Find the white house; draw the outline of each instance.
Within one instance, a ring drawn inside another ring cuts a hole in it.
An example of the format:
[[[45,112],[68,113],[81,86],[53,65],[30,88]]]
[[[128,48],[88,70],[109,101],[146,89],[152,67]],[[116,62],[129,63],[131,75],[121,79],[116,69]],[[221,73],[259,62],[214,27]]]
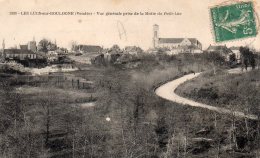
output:
[[[50,61],[51,62],[59,60],[58,59],[58,53],[57,52],[53,50],[54,51],[48,51],[46,55],[49,62]]]
[[[37,57],[37,55],[33,52],[29,50],[13,49],[4,49],[4,53],[3,51],[4,57],[6,59],[16,59],[20,60],[31,59],[36,59]]]
[[[234,46],[229,48],[235,55],[237,62],[237,63],[241,63],[241,54],[239,50],[240,47],[236,47]]]

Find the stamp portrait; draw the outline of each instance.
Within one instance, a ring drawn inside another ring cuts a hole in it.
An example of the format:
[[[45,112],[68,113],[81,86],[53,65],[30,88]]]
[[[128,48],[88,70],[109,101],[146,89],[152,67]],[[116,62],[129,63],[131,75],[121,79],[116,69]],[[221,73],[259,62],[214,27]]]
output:
[[[256,23],[254,15],[254,10],[253,3],[251,2],[239,2],[239,3],[227,5],[217,6],[211,8],[210,11],[215,38],[215,42],[220,42],[239,39],[244,38],[257,36],[257,30]]]

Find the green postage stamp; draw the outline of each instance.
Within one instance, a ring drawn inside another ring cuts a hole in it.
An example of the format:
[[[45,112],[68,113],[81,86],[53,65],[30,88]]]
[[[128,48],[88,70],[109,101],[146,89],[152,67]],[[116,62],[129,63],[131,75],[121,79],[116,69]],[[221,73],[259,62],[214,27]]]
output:
[[[214,31],[215,39],[216,42],[221,42],[231,40],[239,39],[248,37],[252,37],[257,35],[257,31],[255,19],[254,14],[253,3],[251,2],[239,2],[239,3],[221,6],[217,6],[210,9],[210,11],[212,19],[212,23]]]

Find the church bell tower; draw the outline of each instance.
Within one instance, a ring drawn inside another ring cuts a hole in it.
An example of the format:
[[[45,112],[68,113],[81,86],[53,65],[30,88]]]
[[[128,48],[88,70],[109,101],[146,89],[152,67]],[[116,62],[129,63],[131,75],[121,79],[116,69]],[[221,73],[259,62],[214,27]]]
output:
[[[156,48],[158,47],[159,33],[159,25],[155,24],[153,26],[153,47]]]

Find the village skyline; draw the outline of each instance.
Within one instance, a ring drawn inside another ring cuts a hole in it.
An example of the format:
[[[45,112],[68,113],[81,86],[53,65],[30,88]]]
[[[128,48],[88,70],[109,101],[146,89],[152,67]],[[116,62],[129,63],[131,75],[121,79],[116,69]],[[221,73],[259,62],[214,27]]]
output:
[[[156,24],[160,25],[160,37],[187,38],[197,38],[202,44],[202,49],[206,49],[211,44],[224,45],[225,43],[228,47],[235,46],[248,46],[259,50],[260,46],[256,44],[260,42],[259,34],[254,38],[250,38],[233,41],[229,41],[224,43],[215,43],[210,24],[209,6],[214,6],[213,2],[209,0],[203,0],[203,2],[198,4],[195,2],[184,2],[178,1],[174,2],[174,6],[168,5],[159,1],[142,3],[135,1],[131,2],[121,1],[110,3],[110,1],[101,3],[97,2],[88,2],[80,1],[77,4],[70,1],[59,3],[59,0],[54,2],[50,1],[24,4],[21,2],[17,3],[4,1],[0,2],[1,6],[5,6],[0,12],[1,16],[0,20],[1,24],[0,40],[5,39],[6,44],[6,48],[21,44],[25,44],[26,41],[31,41],[34,36],[37,42],[44,38],[54,41],[56,39],[57,43],[62,47],[70,48],[71,41],[76,41],[80,44],[95,45],[103,46],[105,48],[111,47],[112,45],[117,44],[121,47],[134,45],[140,47],[145,50],[152,47],[153,30],[152,26]],[[99,12],[160,12],[177,12],[181,15],[171,15],[155,16],[151,15],[143,16],[102,16],[98,15],[86,16],[58,16],[16,15],[10,15],[9,12],[14,11],[41,11],[48,7],[48,11],[83,11],[96,13]],[[85,10],[85,6],[93,6],[89,10]],[[160,8],[156,7],[160,4]],[[185,8],[181,6],[187,6]]]
[[[57,43],[57,46],[61,48],[65,48],[69,50],[71,50],[73,43],[79,45],[92,45],[99,46],[105,49],[106,48],[110,48],[115,45],[117,45],[121,48],[123,48],[129,46],[136,46],[141,48],[144,50],[154,49],[153,42],[153,37],[150,38],[150,46],[145,47],[145,46],[134,43],[124,42],[120,41],[117,43],[115,42],[110,44],[98,43],[88,42],[73,40],[67,41],[67,44],[64,44],[64,42],[60,40],[57,40],[57,38],[50,38],[46,36],[40,37],[32,36],[32,38],[25,39],[23,40],[19,38],[15,37],[13,39],[9,38],[2,38],[1,47],[2,45],[1,49],[3,49],[3,42],[5,46],[5,49],[16,48],[14,49],[19,49],[21,45],[25,45],[29,43],[28,42],[32,41],[36,41],[37,45],[41,40],[45,39],[53,43]],[[214,43],[205,44],[201,42],[202,48],[202,50],[206,50],[209,46],[218,46],[237,47],[241,47],[241,46],[250,48],[255,50],[258,51],[260,50],[260,47],[257,47],[257,45],[254,45],[255,41],[253,40],[252,39],[249,43],[241,41],[239,42],[235,42],[231,41],[227,43],[218,43],[212,42]],[[194,37],[175,37],[185,39],[194,38],[200,41],[201,41],[200,38]],[[164,37],[168,38],[172,37],[169,35],[165,35],[164,33]],[[151,36],[153,34],[152,30],[151,32]],[[247,39],[243,39],[247,41],[249,40]]]

